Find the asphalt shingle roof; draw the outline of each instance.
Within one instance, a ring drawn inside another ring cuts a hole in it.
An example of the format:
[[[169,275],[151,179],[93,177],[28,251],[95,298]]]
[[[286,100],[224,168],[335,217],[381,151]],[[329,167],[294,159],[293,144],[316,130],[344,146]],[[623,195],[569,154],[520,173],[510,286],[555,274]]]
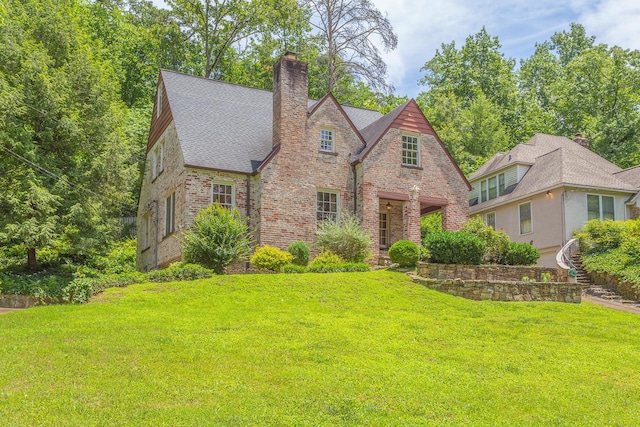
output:
[[[161,70],[164,87],[167,96],[186,165],[196,167],[245,173],[253,173],[272,151],[273,95],[271,91],[257,89],[165,70]],[[342,107],[358,131],[383,116],[379,112],[347,106]],[[318,101],[310,99],[307,107],[311,108]]]
[[[570,185],[631,192],[637,192],[640,188],[640,168],[622,169],[584,147],[565,137],[542,134],[537,134],[526,143],[519,144],[507,153],[499,153],[486,162],[483,166],[470,177],[470,182],[490,175],[506,167],[517,164],[524,164],[531,165],[529,170],[511,193],[472,207],[472,210],[483,209],[512,200],[539,193],[548,189],[562,185]]]

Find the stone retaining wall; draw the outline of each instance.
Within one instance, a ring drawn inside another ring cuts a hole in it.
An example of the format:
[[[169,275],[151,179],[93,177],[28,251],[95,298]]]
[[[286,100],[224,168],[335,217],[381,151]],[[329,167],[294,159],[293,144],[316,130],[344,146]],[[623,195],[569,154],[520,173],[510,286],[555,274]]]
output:
[[[634,287],[633,283],[625,281],[615,276],[605,272],[588,272],[589,275],[593,283],[615,292],[627,299],[636,301],[640,301],[640,290]]]
[[[581,303],[581,285],[569,283],[533,282],[492,282],[484,280],[475,280],[447,279],[443,280],[419,277],[414,279],[428,288],[452,295],[474,300],[513,301],[550,301],[570,303]]]
[[[62,299],[56,298],[39,298],[32,296],[21,295],[5,294],[0,294],[0,307],[5,308],[26,308],[38,305],[58,304],[63,302]]]
[[[524,276],[537,282],[542,282],[542,273],[549,273],[550,277],[550,282],[558,282],[558,271],[554,268],[522,266],[478,265],[436,264],[419,262],[417,267],[418,275],[425,277],[442,280],[449,279],[479,280],[484,281],[522,281]]]

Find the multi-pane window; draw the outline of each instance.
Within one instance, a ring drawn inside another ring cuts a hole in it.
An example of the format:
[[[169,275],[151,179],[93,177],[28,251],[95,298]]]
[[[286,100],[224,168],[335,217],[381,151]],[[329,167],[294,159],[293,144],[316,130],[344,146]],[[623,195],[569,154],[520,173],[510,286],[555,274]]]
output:
[[[494,199],[505,194],[505,177],[504,173],[502,173],[484,180],[480,184],[481,188],[480,190],[479,201],[483,202]]]
[[[418,157],[419,159],[419,149],[418,138],[414,136],[406,135],[402,135],[402,164],[412,166],[419,166]]]
[[[338,193],[325,191],[317,191],[317,219],[318,223],[328,219],[333,221],[337,221],[338,217],[339,201],[339,197]]]
[[[320,144],[320,150],[323,151],[334,152],[334,142],[333,131],[328,129],[321,129]]]
[[[212,186],[212,204],[218,204],[226,208],[231,209],[233,208],[233,186],[229,184],[214,183]]]
[[[495,212],[490,212],[492,213],[487,213],[485,216],[485,223],[490,226],[495,230],[496,226],[496,216]]]
[[[520,234],[524,234],[532,232],[532,217],[531,204],[532,203],[529,202],[519,205],[520,230]]]
[[[175,192],[166,198],[165,203],[165,236],[170,234],[175,231]]]
[[[611,196],[587,195],[588,220],[596,219],[609,220],[615,220],[614,207],[614,198]]]
[[[388,248],[388,212],[379,212],[379,246],[382,248]]]
[[[164,167],[163,159],[164,157],[164,148],[165,142],[162,140],[156,144],[154,148],[151,153],[151,167],[152,179],[154,179],[163,171]]]

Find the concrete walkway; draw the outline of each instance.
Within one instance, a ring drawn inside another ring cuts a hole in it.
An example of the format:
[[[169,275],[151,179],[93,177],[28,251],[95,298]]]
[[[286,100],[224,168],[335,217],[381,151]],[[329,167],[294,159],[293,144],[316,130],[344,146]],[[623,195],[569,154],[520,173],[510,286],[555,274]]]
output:
[[[596,297],[591,295],[582,294],[582,300],[597,304],[607,308],[631,313],[640,314],[640,308],[634,306],[608,300]]]

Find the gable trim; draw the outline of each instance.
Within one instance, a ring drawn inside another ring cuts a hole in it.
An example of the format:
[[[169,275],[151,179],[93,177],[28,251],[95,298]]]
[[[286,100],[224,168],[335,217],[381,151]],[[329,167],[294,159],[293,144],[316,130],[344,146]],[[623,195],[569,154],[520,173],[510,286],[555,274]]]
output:
[[[361,142],[363,146],[366,146],[366,143],[363,137],[352,121],[346,113],[341,105],[337,100],[333,94],[330,92],[322,98],[317,102],[316,102],[308,113],[308,117],[311,117],[327,99],[331,99],[334,103],[343,117],[344,117],[354,132]]]

